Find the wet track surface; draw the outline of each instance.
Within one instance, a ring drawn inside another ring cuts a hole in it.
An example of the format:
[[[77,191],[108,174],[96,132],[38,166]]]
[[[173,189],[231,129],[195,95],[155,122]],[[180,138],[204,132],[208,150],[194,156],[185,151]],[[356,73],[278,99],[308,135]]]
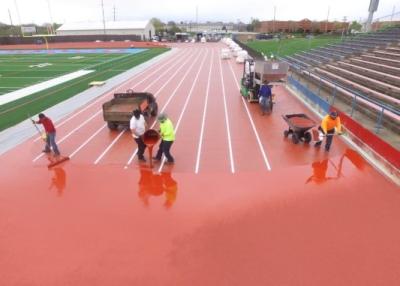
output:
[[[233,61],[220,61],[221,44],[201,44],[178,45],[179,51],[136,76],[117,90],[131,89],[155,93],[160,110],[164,110],[175,124],[176,138],[171,150],[176,162],[175,166],[156,162],[152,170],[147,163],[139,163],[134,156],[136,145],[129,132],[108,130],[102,118],[101,105],[112,96],[108,93],[56,124],[58,145],[62,153],[71,157],[70,161],[48,170],[48,158],[40,154],[42,143],[36,137],[0,156],[0,285],[387,285],[400,285],[400,190],[336,137],[329,153],[304,144],[295,145],[282,135],[288,124],[281,118],[283,114],[304,113],[319,122],[284,86],[275,87],[276,101],[272,115],[262,117],[258,105],[245,102],[239,94],[238,85],[242,67]]]

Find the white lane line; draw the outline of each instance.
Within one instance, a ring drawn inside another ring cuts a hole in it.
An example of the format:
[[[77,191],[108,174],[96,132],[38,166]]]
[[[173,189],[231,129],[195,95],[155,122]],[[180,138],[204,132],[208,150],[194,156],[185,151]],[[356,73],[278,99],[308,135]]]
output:
[[[134,79],[135,79],[150,69],[153,65],[137,74],[131,79],[127,82],[124,82],[119,85],[111,90],[111,89],[108,91],[103,95],[84,108],[79,111],[75,113],[71,116],[63,121],[62,123],[58,124],[57,123],[57,128],[59,128],[80,114],[91,107],[99,101],[104,99],[104,97],[109,96],[111,92],[113,93],[118,89],[125,85],[127,85]],[[157,72],[161,69],[162,69],[171,61],[175,59],[175,57],[181,56],[181,58],[185,58],[181,55],[175,54],[156,69],[146,77],[142,80],[137,83],[133,86],[130,88],[133,88],[137,86],[145,80]],[[37,137],[34,141],[35,142],[42,139],[40,138],[42,137]],[[172,66],[178,65],[180,61],[178,61]],[[164,73],[157,77],[157,81],[161,77]]]
[[[124,133],[125,133],[126,129],[124,131],[123,129],[120,133],[104,151],[95,161],[94,163],[95,165],[98,164],[98,163],[108,152],[119,139]]]
[[[82,127],[92,120],[94,117],[100,114],[101,110],[97,112],[81,124],[75,128],[71,131],[59,141],[57,141],[57,144],[60,144],[69,137],[75,132]],[[35,162],[45,154],[42,153],[35,158],[34,158],[32,162]]]
[[[234,173],[235,173],[235,169],[234,162],[232,146],[231,139],[230,129],[228,111],[226,101],[226,95],[224,83],[224,79],[223,75],[222,70],[221,60],[219,58],[220,73],[220,77],[222,85],[222,89],[223,99],[224,105],[225,119],[227,130],[228,143],[230,160],[231,166],[231,172]]]
[[[176,71],[169,80],[165,83],[164,84],[157,92],[153,94],[156,98],[157,96],[161,89],[162,89],[168,84],[181,68],[185,66],[186,62],[190,60],[190,58],[186,60],[182,66],[182,67],[177,70]],[[163,76],[162,75],[166,73],[176,65],[173,65],[165,71],[159,76],[159,78]],[[143,90],[145,90],[150,86],[154,84],[155,81],[148,86]],[[137,148],[134,153],[135,154],[131,156],[133,160],[133,158],[137,151]],[[154,121],[153,125],[153,127],[155,123]],[[112,144],[114,145],[116,141]],[[96,162],[95,164],[97,164]],[[101,158],[100,159],[101,161]]]
[[[247,114],[254,132],[261,152],[266,166],[269,171],[271,171],[271,166],[268,159],[264,148],[262,143],[261,142],[259,135],[254,123],[253,119],[246,103],[243,97],[244,96],[241,96],[242,102],[245,107]],[[229,61],[229,66],[232,74],[237,87],[239,90],[240,93],[240,87],[230,62]]]
[[[200,135],[198,149],[196,163],[195,170],[195,174],[198,174],[199,170],[201,153],[203,139],[205,123],[206,116],[207,110],[208,100],[210,88],[211,77],[212,67],[214,63],[214,50],[212,50],[212,53],[210,63],[210,67],[209,72],[207,85],[206,96],[204,106]]]
[[[105,124],[100,128],[90,137],[82,144],[72,153],[69,156],[69,158],[72,158],[76,154],[85,146],[99,133],[108,125],[106,124]]]
[[[176,125],[175,128],[175,137],[177,133],[182,119],[188,104],[190,100],[193,93],[194,87],[195,87],[198,80],[199,75],[204,65],[206,59],[209,52],[209,50],[207,49],[203,59],[193,82],[191,88],[187,97],[184,104],[183,108]],[[165,156],[164,156],[162,161],[158,170],[158,173],[160,173],[164,165],[166,160]]]
[[[189,67],[179,83],[173,92],[170,96],[168,100],[165,104],[162,109],[159,113],[163,113],[166,108],[170,102],[171,100],[175,95],[177,91],[180,87],[190,71],[200,56],[200,52],[192,63],[190,67]],[[138,150],[137,147],[136,149],[126,164],[124,168],[126,170],[131,163]],[[181,68],[180,68],[173,74],[175,75],[171,76],[167,82],[167,83],[170,82],[177,73],[177,72],[181,70]],[[158,121],[154,121],[150,128],[151,129],[154,127],[157,122]],[[191,59],[189,57],[188,60],[184,62],[186,63],[186,62]],[[158,93],[161,89],[157,92]],[[165,85],[164,83],[164,85],[163,88]]]

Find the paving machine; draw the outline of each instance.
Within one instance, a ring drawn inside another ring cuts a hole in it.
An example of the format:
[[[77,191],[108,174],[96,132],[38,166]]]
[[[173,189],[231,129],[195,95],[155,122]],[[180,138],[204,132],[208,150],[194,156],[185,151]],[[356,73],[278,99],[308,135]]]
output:
[[[269,86],[285,83],[289,67],[289,64],[285,62],[274,60],[269,60],[267,61],[263,60],[245,59],[243,69],[243,74],[241,82],[241,94],[250,102],[258,102],[258,93],[261,86],[265,80]]]

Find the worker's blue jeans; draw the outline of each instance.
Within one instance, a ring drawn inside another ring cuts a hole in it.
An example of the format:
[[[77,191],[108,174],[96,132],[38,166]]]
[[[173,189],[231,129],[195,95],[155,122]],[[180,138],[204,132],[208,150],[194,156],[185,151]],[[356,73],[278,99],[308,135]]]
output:
[[[57,145],[55,141],[56,132],[51,132],[53,133],[46,133],[46,141],[45,152],[50,152],[50,148],[52,149],[55,154],[55,155],[59,155],[60,153],[58,149]]]
[[[169,163],[173,163],[174,162],[174,158],[172,157],[170,153],[170,149],[174,141],[166,141],[162,140],[160,145],[156,156],[154,157],[158,160],[162,160],[161,159],[163,153],[167,159]]]
[[[260,97],[259,102],[263,114],[268,113],[272,111],[271,105],[272,103],[270,97]]]

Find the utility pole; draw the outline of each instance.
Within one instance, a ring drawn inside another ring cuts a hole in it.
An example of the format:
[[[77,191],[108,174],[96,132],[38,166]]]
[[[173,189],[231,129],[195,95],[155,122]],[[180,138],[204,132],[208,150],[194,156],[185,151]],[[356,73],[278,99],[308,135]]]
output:
[[[51,11],[50,0],[47,0],[48,7],[50,19],[51,27],[50,32],[51,34],[55,34],[54,32],[54,28],[53,24],[54,24]]]
[[[276,14],[276,6],[274,6],[274,11],[273,26],[273,33],[275,33],[275,28]]]
[[[198,21],[198,6],[196,6],[196,26],[197,32],[199,32],[198,29],[199,28]]]
[[[12,27],[13,25],[11,14],[10,9],[8,9],[8,10],[9,17],[10,21]]]
[[[24,35],[22,27],[21,19],[18,7],[17,0],[14,0],[15,5],[17,13],[18,18],[21,31],[22,38]]]
[[[103,0],[101,2],[102,7],[102,11],[103,25],[103,30],[105,36],[106,34],[106,29],[105,18],[104,9],[104,5]]]
[[[325,28],[325,32],[326,34],[328,29],[328,25],[330,10],[330,6],[328,6],[327,18]]]
[[[113,9],[113,17],[115,23],[116,20],[116,9],[114,4]]]
[[[395,12],[395,8],[397,7],[393,6],[391,18],[391,23],[393,20],[393,19]]]

